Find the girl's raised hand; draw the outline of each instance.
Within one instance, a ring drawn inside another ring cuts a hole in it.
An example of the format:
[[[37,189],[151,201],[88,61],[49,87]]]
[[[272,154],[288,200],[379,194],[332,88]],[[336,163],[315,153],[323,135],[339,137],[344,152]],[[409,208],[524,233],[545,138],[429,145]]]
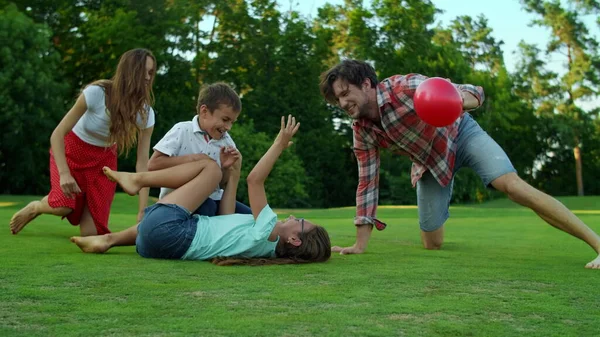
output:
[[[291,140],[298,130],[300,126],[300,123],[297,123],[294,117],[290,114],[285,122],[285,116],[282,116],[281,121],[281,128],[279,133],[276,139],[275,138],[275,143],[281,146],[284,150],[293,144]]]

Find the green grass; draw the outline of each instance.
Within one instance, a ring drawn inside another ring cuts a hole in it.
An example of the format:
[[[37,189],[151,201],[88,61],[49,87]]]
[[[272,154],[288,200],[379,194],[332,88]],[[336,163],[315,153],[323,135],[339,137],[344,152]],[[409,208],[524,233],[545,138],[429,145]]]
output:
[[[600,271],[583,269],[584,264],[596,256],[587,245],[546,225],[530,211],[503,200],[473,206],[453,207],[447,226],[445,248],[439,252],[421,249],[416,208],[380,208],[379,217],[388,223],[388,230],[373,233],[368,252],[360,256],[335,256],[326,264],[258,267],[218,267],[206,262],[163,261],[140,258],[133,247],[116,248],[104,255],[85,255],[67,240],[79,230],[58,218],[47,216],[39,217],[16,236],[9,235],[8,224],[11,215],[33,197],[0,196],[0,203],[17,202],[11,206],[0,207],[0,218],[5,227],[0,236],[0,336],[104,336],[108,335],[175,336],[559,336],[600,336]],[[354,242],[353,208],[327,210],[298,210],[294,213],[326,226],[335,244],[348,245]],[[595,230],[600,232],[600,197],[560,199]],[[123,229],[134,223],[137,199],[117,194],[110,222],[112,231]],[[280,210],[279,214],[284,217],[289,210]]]

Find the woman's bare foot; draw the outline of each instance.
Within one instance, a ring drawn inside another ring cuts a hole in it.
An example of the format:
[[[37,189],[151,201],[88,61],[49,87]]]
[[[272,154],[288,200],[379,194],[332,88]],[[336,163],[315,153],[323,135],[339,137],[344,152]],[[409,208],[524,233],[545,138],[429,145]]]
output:
[[[586,264],[585,268],[592,269],[600,269],[600,254],[598,257],[587,264]]]
[[[75,236],[70,238],[70,241],[74,243],[85,253],[104,253],[110,249],[110,245],[108,241],[108,235],[97,235],[95,236],[89,236],[85,237]]]
[[[13,216],[10,221],[10,227],[12,234],[16,234],[20,232],[27,224],[40,215],[38,208],[40,201],[33,201],[16,213]]]
[[[137,194],[142,187],[135,183],[134,174],[125,172],[114,171],[107,167],[103,167],[103,172],[108,178],[110,180],[119,184],[124,191],[128,194],[132,196]]]

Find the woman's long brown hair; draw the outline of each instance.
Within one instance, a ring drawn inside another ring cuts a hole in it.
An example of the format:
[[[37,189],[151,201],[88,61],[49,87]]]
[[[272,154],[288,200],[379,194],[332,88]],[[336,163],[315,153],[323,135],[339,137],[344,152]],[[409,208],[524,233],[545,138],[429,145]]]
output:
[[[247,258],[225,257],[220,257],[212,259],[212,263],[219,266],[244,265],[256,266],[267,265],[298,264],[320,262],[325,262],[331,257],[331,245],[329,236],[326,230],[322,226],[317,226],[312,230],[299,235],[302,244],[297,247],[279,240],[276,249],[276,258]]]
[[[156,70],[156,59],[150,50],[139,48],[125,52],[121,57],[114,75],[111,80],[101,80],[93,82],[89,85],[98,85],[104,88],[106,96],[106,103],[107,109],[110,113],[110,129],[109,144],[116,143],[120,154],[127,154],[137,141],[137,136],[141,128],[137,123],[138,112],[141,117],[142,125],[146,125],[148,118],[148,110],[154,103],[152,88],[154,77],[154,73],[150,77],[150,83],[146,84],[146,61],[149,56],[154,62],[154,72]]]

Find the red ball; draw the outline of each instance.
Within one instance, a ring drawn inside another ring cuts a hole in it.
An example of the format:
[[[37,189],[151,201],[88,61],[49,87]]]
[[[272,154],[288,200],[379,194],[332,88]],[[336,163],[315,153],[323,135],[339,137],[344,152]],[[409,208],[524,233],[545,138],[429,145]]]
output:
[[[442,127],[450,125],[459,117],[463,110],[463,102],[462,97],[459,91],[452,83],[445,79],[437,77],[431,77],[419,84],[416,90],[413,98],[414,104],[414,108],[418,116],[426,123],[436,127]]]

